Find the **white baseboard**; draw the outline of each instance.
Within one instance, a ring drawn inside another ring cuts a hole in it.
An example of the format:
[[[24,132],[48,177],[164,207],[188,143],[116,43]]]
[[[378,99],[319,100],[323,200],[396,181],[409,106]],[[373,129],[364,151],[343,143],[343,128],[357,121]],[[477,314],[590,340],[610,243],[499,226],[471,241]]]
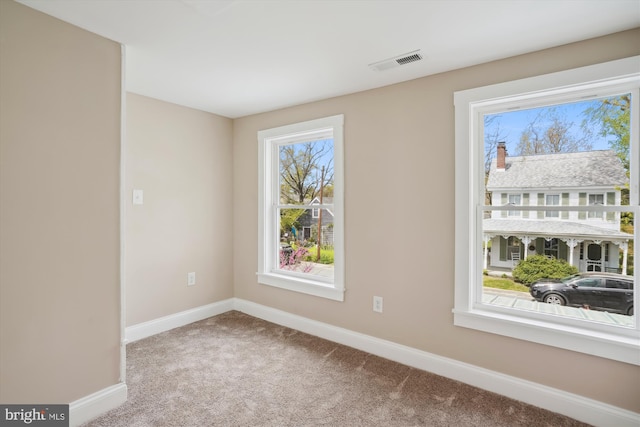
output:
[[[129,343],[135,341],[163,332],[201,320],[232,310],[234,305],[234,298],[229,299],[209,304],[156,319],[131,326],[125,328],[125,343]]]
[[[69,423],[70,427],[78,426],[99,416],[110,410],[115,408],[127,401],[127,386],[123,383],[120,383],[106,388],[90,395],[82,398],[70,403],[69,408]]]
[[[584,397],[454,360],[402,345],[306,318],[241,299],[235,298],[233,305],[234,309],[259,318],[373,354],[394,361],[455,380],[564,415],[592,425],[606,427],[636,427],[640,425],[640,414]]]

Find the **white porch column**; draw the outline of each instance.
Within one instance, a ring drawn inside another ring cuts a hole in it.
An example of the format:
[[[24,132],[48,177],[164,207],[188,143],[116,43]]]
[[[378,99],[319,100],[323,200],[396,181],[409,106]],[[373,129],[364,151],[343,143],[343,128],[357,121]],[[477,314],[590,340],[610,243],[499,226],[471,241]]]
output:
[[[628,242],[621,242],[619,247],[623,249],[623,251],[622,270],[621,274],[626,275],[627,273],[628,253]]]
[[[488,244],[492,237],[493,236],[486,235],[485,233],[484,238],[484,245],[483,264],[483,270],[487,270],[488,266]]]
[[[575,248],[578,244],[582,242],[582,240],[575,239],[571,238],[567,239],[562,239],[567,245],[570,249],[569,258],[569,265],[573,265],[574,256],[574,252]]]
[[[528,252],[528,247],[532,240],[534,240],[532,237],[528,236],[523,236],[521,239],[522,244],[523,242],[524,250],[524,260],[528,259],[527,258]]]

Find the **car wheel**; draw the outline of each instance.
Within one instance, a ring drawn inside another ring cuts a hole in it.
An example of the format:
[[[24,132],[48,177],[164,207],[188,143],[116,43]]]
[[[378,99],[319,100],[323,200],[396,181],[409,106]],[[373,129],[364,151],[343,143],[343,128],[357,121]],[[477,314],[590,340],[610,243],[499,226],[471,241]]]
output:
[[[632,305],[628,310],[627,313],[629,316],[633,316],[634,314],[634,309]]]
[[[557,294],[550,294],[545,296],[543,300],[545,303],[561,305],[565,305],[565,301],[564,298]]]

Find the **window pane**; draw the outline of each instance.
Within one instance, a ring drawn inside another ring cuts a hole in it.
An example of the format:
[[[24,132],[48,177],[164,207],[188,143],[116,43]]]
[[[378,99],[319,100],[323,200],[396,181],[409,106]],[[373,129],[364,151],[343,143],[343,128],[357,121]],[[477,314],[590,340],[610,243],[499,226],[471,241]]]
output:
[[[482,302],[490,305],[632,327],[633,285],[633,213],[609,211],[605,207],[629,204],[629,125],[630,93],[601,99],[485,115],[484,119],[485,181],[485,205],[502,206],[503,210],[489,209],[483,213],[482,261],[484,272]],[[598,277],[574,281],[568,285],[557,280],[570,274],[619,274],[614,278],[624,286],[606,286],[606,278]],[[510,210],[504,206],[542,207],[538,209]],[[576,206],[600,208],[595,211],[571,209]],[[537,279],[548,283],[530,286]]]
[[[279,163],[279,178],[280,204],[287,204],[304,205],[319,204],[322,196],[322,204],[328,204],[332,203],[334,180],[334,147],[332,138],[298,143],[278,145]]]
[[[319,209],[320,213],[319,218],[313,218],[313,209],[308,208],[294,209],[279,209],[280,224],[279,231],[279,250],[278,269],[333,279],[334,274],[333,217],[329,209]],[[322,232],[318,235],[319,224]],[[317,244],[320,237],[320,245]]]

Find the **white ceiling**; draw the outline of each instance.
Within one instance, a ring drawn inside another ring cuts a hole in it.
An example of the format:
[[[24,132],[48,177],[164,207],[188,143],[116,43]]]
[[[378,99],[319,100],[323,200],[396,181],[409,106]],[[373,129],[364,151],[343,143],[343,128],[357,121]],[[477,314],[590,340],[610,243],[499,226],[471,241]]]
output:
[[[640,26],[640,0],[358,0],[38,0],[18,0],[25,5],[126,45],[126,86],[129,91],[233,118],[383,86],[463,67],[616,32]],[[424,60],[381,72],[371,71],[368,64],[406,53],[421,49]]]

